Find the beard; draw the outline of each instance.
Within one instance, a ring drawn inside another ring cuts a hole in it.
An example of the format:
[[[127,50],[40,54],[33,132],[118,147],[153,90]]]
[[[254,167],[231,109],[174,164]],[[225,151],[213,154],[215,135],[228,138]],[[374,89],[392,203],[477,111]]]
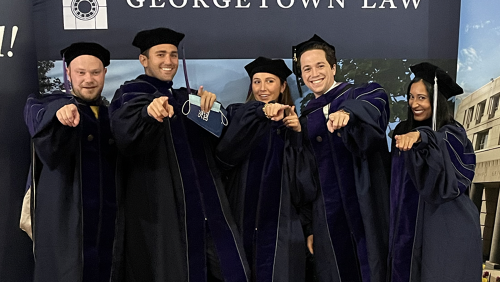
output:
[[[74,88],[72,88],[71,93],[73,95],[86,102],[93,102],[101,100],[101,94],[99,93],[94,94],[96,95],[83,95],[81,91],[77,90]]]

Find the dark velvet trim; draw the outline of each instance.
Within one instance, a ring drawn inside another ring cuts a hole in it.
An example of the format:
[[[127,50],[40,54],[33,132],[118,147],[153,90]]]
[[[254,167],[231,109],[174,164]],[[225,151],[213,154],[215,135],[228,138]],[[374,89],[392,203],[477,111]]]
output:
[[[448,152],[452,162],[456,169],[464,178],[468,180],[467,185],[471,183],[474,176],[474,170],[475,166],[469,164],[475,164],[475,154],[466,153],[465,147],[466,149],[467,144],[463,144],[468,140],[460,140],[456,135],[449,131],[446,131],[446,141],[450,144],[447,144]],[[463,192],[463,190],[460,191]]]
[[[118,89],[115,94],[115,97],[119,96],[118,98],[114,98],[109,107],[110,113],[113,113],[123,106],[126,103],[139,96],[144,95],[147,93],[156,93],[154,92],[149,92],[149,90],[156,90],[146,82],[142,81],[138,81],[130,84],[126,84],[126,85],[122,86],[122,89]],[[127,86],[131,84],[133,88],[138,88],[131,91],[127,90],[126,88],[131,88],[131,86]]]
[[[103,281],[109,281],[112,263],[116,216],[117,211],[115,174],[116,170],[116,159],[117,155],[115,142],[111,133],[108,107],[101,105],[99,112],[100,133],[101,137],[99,138],[100,144],[101,163],[102,193],[102,200],[101,217],[99,245],[100,269],[100,276]]]
[[[268,131],[270,132],[262,137],[257,147],[253,149],[250,156],[246,182],[246,188],[244,204],[244,239],[245,249],[247,256],[253,275],[252,279],[259,281],[271,281],[272,279],[277,227],[279,216],[281,192],[281,172],[283,153],[283,141],[277,134],[277,128],[273,128]]]
[[[389,264],[391,282],[409,281],[410,276],[411,261],[413,250],[413,240],[415,232],[415,226],[417,215],[419,195],[412,182],[406,172],[404,156],[397,150],[392,152],[392,164],[391,195],[391,210]]]
[[[109,107],[110,108],[110,112],[114,112],[118,109],[124,104],[128,102],[138,96],[146,94],[157,94],[157,96],[165,95],[171,98],[172,96],[171,92],[168,90],[172,88],[173,84],[172,82],[164,82],[152,77],[145,75],[140,75],[138,78],[132,81],[128,81],[117,90],[117,93],[120,92],[123,94],[117,99],[113,99]]]
[[[234,236],[237,236],[228,224],[227,218],[222,209],[221,205],[226,204],[221,199],[213,177],[218,177],[218,175],[214,175],[213,168],[210,167],[207,159],[206,144],[199,142],[200,129],[193,123],[185,122],[185,126],[189,145],[193,158],[185,158],[182,162],[180,157],[178,163],[189,161],[190,170],[184,170],[181,168],[185,191],[189,182],[196,186],[190,189],[198,189],[199,195],[209,227],[218,255],[222,272],[226,281],[246,281],[246,276]],[[189,233],[190,226],[188,222],[188,241],[191,246],[194,240],[199,240],[200,233]],[[179,150],[181,144],[176,144],[176,151],[179,153],[185,151]],[[194,208],[186,201],[186,210]],[[190,278],[194,275],[192,272],[197,270],[190,269]],[[190,260],[190,264],[198,269],[200,266],[192,264]],[[190,172],[197,172],[194,176]],[[204,281],[202,280],[190,280],[193,281]],[[177,130],[175,134],[180,134]],[[205,219],[201,218],[202,222]]]
[[[27,99],[24,109],[24,114],[25,122],[32,137],[38,132],[45,127],[48,122],[51,122],[52,116],[58,109],[64,105],[68,104],[74,96],[64,93],[60,91],[56,91],[51,94],[40,95],[38,94],[30,94]],[[50,114],[43,120],[44,115],[47,110]]]
[[[170,89],[171,89],[173,85],[173,81],[164,81],[157,79],[157,78],[146,75],[141,75],[137,77],[137,80],[141,80],[146,81],[154,86],[157,90],[165,95],[171,94],[170,93]]]
[[[327,224],[337,263],[339,273],[342,280],[353,281],[361,281],[360,273],[352,267],[358,265],[356,247],[351,236],[352,229],[350,226],[348,212],[344,203],[342,189],[349,185],[351,190],[355,192],[351,157],[346,158],[341,166],[333,162],[332,152],[328,133],[325,133],[326,121],[322,111],[319,110],[308,115],[308,132],[318,163],[318,167],[320,178],[321,190],[323,194],[325,212]],[[341,138],[337,137],[332,137],[333,146],[343,146]],[[320,136],[322,142],[318,142]],[[349,204],[355,204],[350,201]]]
[[[177,136],[173,139],[180,171],[181,173],[185,198],[186,219],[187,233],[187,240],[189,279],[192,281],[206,281],[207,277],[206,270],[205,241],[205,216],[203,210],[203,204],[201,199],[200,181],[197,168],[193,165],[194,157],[203,159],[204,153],[198,149],[199,146],[192,146],[184,124],[180,121],[170,122],[171,130]],[[201,182],[209,189],[213,189],[212,185],[212,181],[205,183]]]
[[[96,119],[94,114],[89,106],[80,103],[79,108],[81,118],[82,168],[82,185],[84,256],[84,281],[108,281],[110,276],[114,233],[115,213],[116,206],[115,199],[114,166],[115,159],[114,146],[110,145],[111,133],[109,127],[109,121],[106,106],[101,106],[99,110],[100,118]]]
[[[98,241],[100,214],[101,196],[99,161],[98,149],[99,131],[97,121],[89,106],[80,105],[79,109],[81,120],[80,124],[82,131],[81,139],[82,145],[82,165],[81,169],[82,175],[82,197],[83,219],[83,239],[84,270],[83,277],[86,281],[97,280],[97,275],[99,271],[98,262]],[[92,136],[96,138],[95,142],[89,142],[87,136]]]
[[[352,87],[352,85],[347,83],[341,83],[341,84],[329,91],[329,92],[322,95],[310,101],[306,107],[301,115],[302,116],[306,116],[308,115],[315,110],[324,106],[330,103],[339,96],[346,91]]]
[[[225,279],[225,281],[245,281],[247,278],[244,267],[244,254],[242,254],[238,248],[236,236],[240,236],[237,233],[234,225],[229,226],[227,220],[231,220],[230,216],[224,214],[220,204],[228,204],[220,198],[218,193],[222,193],[222,189],[217,190],[215,188],[207,194],[206,189],[203,193],[207,215],[212,237],[217,251],[221,269]],[[208,177],[204,180],[209,181]]]
[[[259,198],[266,156],[267,147],[269,140],[269,133],[266,133],[261,139],[259,143],[250,155],[245,189],[245,193],[243,207],[243,230],[242,235],[248,262],[253,274],[254,276],[256,272],[255,257],[255,252],[254,248],[255,244],[256,229],[258,220]],[[256,278],[253,276],[252,280]]]
[[[261,172],[262,177],[260,185],[260,192],[258,208],[258,219],[256,237],[256,243],[255,266],[257,270],[256,281],[273,281],[274,257],[276,246],[278,222],[280,214],[281,184],[281,172],[283,156],[283,150],[284,142],[276,133],[277,129],[273,128],[269,142],[267,146],[266,159],[264,164],[265,170]]]

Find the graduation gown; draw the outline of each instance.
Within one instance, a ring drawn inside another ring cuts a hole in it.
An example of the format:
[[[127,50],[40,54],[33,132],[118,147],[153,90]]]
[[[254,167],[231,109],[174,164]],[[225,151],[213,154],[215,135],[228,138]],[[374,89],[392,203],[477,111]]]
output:
[[[71,95],[57,91],[49,95],[29,95],[24,111],[25,121],[33,140],[36,154],[38,156],[37,169],[41,169],[39,178],[34,191],[34,215],[32,219],[35,266],[34,281],[109,281],[111,267],[116,207],[115,196],[115,173],[116,151],[114,141],[111,136],[107,108],[104,104],[99,106],[99,116],[97,120],[89,104]],[[54,114],[63,106],[71,103],[77,105],[80,116],[79,126],[73,127],[62,125]]]
[[[389,268],[392,282],[423,281],[478,281],[481,275],[482,253],[482,246],[478,211],[468,195],[476,163],[472,143],[468,140],[465,130],[457,123],[442,126],[436,133],[428,126],[420,126],[416,128],[421,133],[421,142],[415,143],[412,149],[403,152],[396,148],[393,140],[392,153],[391,214]],[[396,126],[395,134],[405,134],[401,130],[405,121]]]
[[[188,99],[188,92],[184,89],[172,89],[172,83],[162,81],[142,74],[137,79],[127,82],[117,90],[110,106],[111,124],[120,154],[118,158],[118,197],[117,236],[112,277],[114,281],[207,281],[207,237],[212,239],[225,281],[246,281],[248,268],[239,235],[231,213],[213,156],[217,139],[181,113],[181,108]],[[156,98],[167,95],[169,104],[173,106],[175,115],[160,122],[149,116],[146,107]]]
[[[313,180],[300,180],[305,183],[309,181],[311,187],[316,183],[319,187],[318,195],[312,205],[312,222],[306,233],[314,234],[314,258],[316,266],[316,274],[319,281],[385,281],[388,242],[389,198],[389,178],[390,158],[385,134],[389,116],[388,96],[381,86],[375,83],[356,86],[345,83],[341,83],[330,91],[309,102],[300,118],[303,133],[309,150],[314,156],[318,171],[312,174]],[[350,113],[350,119],[346,126],[331,133],[327,130],[326,116],[341,109]],[[300,174],[303,178],[308,174]],[[302,167],[299,162],[296,167]]]
[[[239,230],[243,237],[245,252],[252,272],[251,281],[305,281],[305,242],[298,210],[292,203],[291,191],[283,178],[287,175],[283,170],[285,135],[298,134],[285,127],[281,121],[277,122],[272,121],[266,117],[262,109],[266,103],[255,101],[244,104],[233,104],[228,107],[228,118],[230,123],[219,144],[216,151],[216,156],[223,168],[227,173],[226,189],[229,201]]]

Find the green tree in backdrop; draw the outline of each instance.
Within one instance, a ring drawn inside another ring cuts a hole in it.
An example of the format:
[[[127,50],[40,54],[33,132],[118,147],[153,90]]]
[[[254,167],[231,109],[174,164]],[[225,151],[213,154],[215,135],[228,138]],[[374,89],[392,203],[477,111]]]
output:
[[[46,60],[48,61],[38,61],[38,68],[39,88],[39,92],[43,94],[44,93],[49,93],[55,90],[64,90],[64,84],[65,83],[61,82],[60,78],[55,78],[47,76],[47,74],[53,67],[54,69],[54,61],[50,60]]]

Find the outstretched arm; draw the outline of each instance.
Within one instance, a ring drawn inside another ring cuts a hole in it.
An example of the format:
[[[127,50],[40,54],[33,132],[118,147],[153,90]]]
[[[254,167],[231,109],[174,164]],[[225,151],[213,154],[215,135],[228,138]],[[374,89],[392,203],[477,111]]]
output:
[[[77,104],[73,96],[61,92],[48,95],[37,95],[33,94],[28,97],[24,111],[24,115],[25,121],[36,148],[38,157],[51,168],[55,167],[60,159],[66,157],[78,149],[78,127],[80,120]]]
[[[350,90],[349,94],[352,97],[341,104],[339,112],[335,113],[338,117],[337,125],[342,136],[345,146],[354,154],[360,156],[365,156],[373,151],[379,150],[380,146],[386,144],[386,130],[389,118],[389,107],[387,94],[383,88],[376,83],[370,83]]]
[[[173,108],[168,102],[171,97],[164,96],[153,87],[147,83],[143,82],[132,82],[134,83],[124,85],[116,91],[109,110],[110,116],[111,128],[115,138],[117,146],[124,154],[132,155],[139,154],[152,150],[158,143],[166,127],[165,120],[173,116],[174,112]]]
[[[464,129],[456,125],[446,125],[436,132],[427,127],[421,127],[417,128],[421,135],[421,142],[405,153],[405,164],[409,175],[420,195],[427,201],[433,203],[441,203],[454,199],[466,191],[470,185],[474,176],[475,162],[475,155],[470,141],[468,140]]]
[[[229,125],[222,137],[216,149],[216,156],[223,169],[230,169],[239,164],[242,160],[246,159],[251,151],[258,143],[263,135],[269,132],[272,126],[272,121],[267,117],[263,109],[266,104],[257,101],[253,101],[243,104],[231,105],[228,107],[229,119]]]

